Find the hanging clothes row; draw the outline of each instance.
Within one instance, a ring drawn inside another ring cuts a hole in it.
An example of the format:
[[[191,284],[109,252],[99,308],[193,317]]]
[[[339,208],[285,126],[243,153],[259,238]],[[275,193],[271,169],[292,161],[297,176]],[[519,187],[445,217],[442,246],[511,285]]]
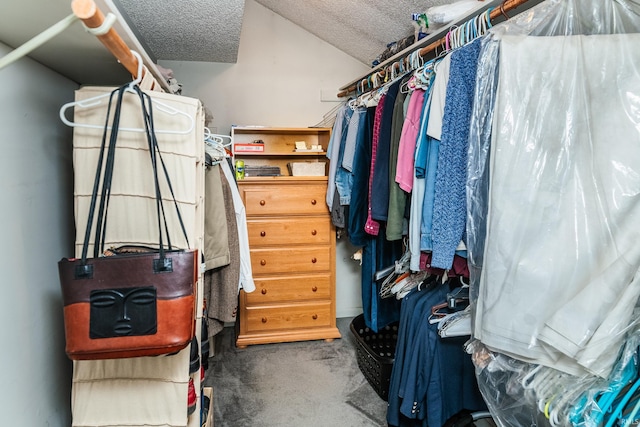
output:
[[[255,288],[251,266],[245,208],[237,186],[226,147],[231,144],[225,142],[226,137],[207,134],[205,136],[205,155],[206,159],[205,182],[205,226],[203,255],[205,267],[204,282],[204,293],[209,335],[211,339],[222,330],[225,322],[235,322],[238,308],[238,293],[241,288],[246,292],[253,292]]]
[[[391,426],[440,426],[463,411],[485,411],[487,407],[476,381],[474,365],[464,346],[471,333],[471,309],[459,301],[469,302],[469,287],[460,283],[470,276],[467,260],[467,180],[469,140],[476,87],[476,76],[484,32],[488,27],[483,30],[465,32],[470,39],[452,38],[454,50],[421,65],[410,73],[399,76],[379,89],[349,101],[337,115],[328,156],[331,162],[327,202],[337,227],[343,227],[352,244],[363,247],[362,289],[364,320],[373,331],[399,319],[398,338],[388,396],[387,422]],[[395,263],[396,269],[382,280],[380,273]]]
[[[373,331],[399,320],[396,350],[388,395],[387,423],[391,426],[442,426],[450,418],[462,411],[483,411],[487,409],[477,385],[472,362],[463,345],[470,335],[470,312],[463,310],[461,292],[467,293],[464,299],[468,303],[468,285],[462,290],[461,280],[469,278],[466,256],[466,180],[468,139],[475,84],[475,71],[480,50],[480,39],[475,39],[442,57],[427,62],[414,71],[398,77],[378,90],[349,101],[338,113],[328,153],[331,162],[327,202],[336,226],[343,227],[352,244],[363,247],[362,290],[364,321]],[[393,271],[384,275],[388,266],[396,264]]]
[[[363,303],[366,323],[374,330],[398,318],[397,308],[379,300],[372,274],[390,265],[407,249],[410,254],[410,269],[415,272],[425,270],[424,258],[428,255],[430,267],[450,270],[456,257],[465,258],[466,188],[467,150],[477,61],[481,42],[477,40],[440,59],[429,62],[413,73],[402,76],[376,92],[349,102],[338,112],[329,146],[330,174],[326,200],[335,226],[344,228],[352,244],[363,247]],[[402,237],[408,237],[408,248],[402,247]],[[391,258],[385,260],[384,251],[390,251]]]
[[[468,336],[459,336],[442,339],[439,330],[439,324],[443,320],[436,309],[454,306],[462,300],[459,296],[462,285],[459,279],[455,278],[446,280],[443,284],[440,276],[431,276],[420,285],[411,290],[403,300],[398,331],[398,337],[388,396],[387,422],[391,426],[411,427],[416,426],[442,426],[451,417],[463,410],[474,411],[486,411],[487,407],[478,388],[471,359],[464,349],[464,344]],[[462,309],[461,304],[457,309]]]

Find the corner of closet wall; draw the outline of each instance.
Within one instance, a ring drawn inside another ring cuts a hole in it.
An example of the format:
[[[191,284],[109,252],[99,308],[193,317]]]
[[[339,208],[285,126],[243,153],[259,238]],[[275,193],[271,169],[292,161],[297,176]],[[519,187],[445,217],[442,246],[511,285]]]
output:
[[[0,425],[6,425],[66,427],[70,425],[71,363],[64,352],[64,333],[56,262],[69,254],[73,247],[72,171],[71,158],[71,130],[63,125],[51,107],[71,101],[78,84],[27,57],[0,71],[5,84],[0,101],[0,143],[2,158],[0,194],[4,205],[1,228],[4,241],[2,259],[4,289],[0,308],[7,323],[2,335],[11,348],[0,353],[0,363],[3,367],[3,379],[7,385],[0,393]],[[13,50],[0,40],[0,58]],[[28,268],[28,273],[18,266],[37,263],[37,268]]]
[[[158,63],[163,67],[171,69],[182,85],[184,95],[199,98],[211,111],[213,120],[208,126],[213,133],[230,134],[232,125],[263,125],[269,127],[306,127],[315,125],[323,120],[324,116],[343,102],[335,99],[323,100],[322,91],[334,91],[345,81],[368,70],[368,66],[348,55],[280,16],[253,0],[246,0],[238,54],[236,63],[211,63],[162,60]],[[336,299],[336,317],[351,317],[361,312],[362,306],[359,288],[360,278],[357,263],[352,260],[353,250],[349,245],[338,239],[336,246]],[[298,65],[292,68],[292,57]],[[305,67],[299,64],[312,64]]]

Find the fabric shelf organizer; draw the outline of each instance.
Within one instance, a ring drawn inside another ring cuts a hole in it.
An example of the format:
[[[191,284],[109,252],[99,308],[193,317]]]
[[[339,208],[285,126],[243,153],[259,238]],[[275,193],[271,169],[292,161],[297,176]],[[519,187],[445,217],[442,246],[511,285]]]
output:
[[[190,347],[174,355],[113,360],[75,361],[73,370],[72,401],[73,426],[145,426],[149,425],[171,427],[192,425],[187,417]],[[194,120],[195,126],[186,134],[159,133],[161,129],[189,130],[190,124],[185,116],[171,116],[154,109],[155,124],[160,149],[169,174],[173,177],[172,183],[191,246],[201,250],[203,245],[204,223],[204,116],[201,102],[196,99],[157,92],[148,92],[152,98],[183,112]],[[104,246],[141,245],[152,246],[157,238],[157,230],[149,219],[155,217],[154,188],[143,184],[146,180],[131,179],[134,175],[148,176],[151,172],[143,133],[121,132],[118,143],[120,152],[117,156],[109,212],[109,224]],[[101,140],[101,130],[75,126],[73,146],[74,180],[74,205],[77,231],[85,229],[92,181]],[[75,108],[74,122],[104,127],[106,109],[98,107]],[[121,127],[143,128],[138,106],[131,105],[135,98],[125,98]],[[110,92],[114,88],[98,87],[84,87],[75,92],[77,101]],[[185,243],[180,226],[171,226],[168,231],[173,245],[181,248]],[[166,209],[168,224],[178,224],[174,210]],[[80,255],[83,237],[80,232],[76,237],[76,256]],[[202,285],[198,282],[197,307],[202,307]],[[197,325],[202,315],[200,308],[197,312]],[[168,188],[162,188],[162,194],[170,195]],[[126,114],[128,107],[137,114]],[[133,215],[125,216],[125,212],[137,212]]]

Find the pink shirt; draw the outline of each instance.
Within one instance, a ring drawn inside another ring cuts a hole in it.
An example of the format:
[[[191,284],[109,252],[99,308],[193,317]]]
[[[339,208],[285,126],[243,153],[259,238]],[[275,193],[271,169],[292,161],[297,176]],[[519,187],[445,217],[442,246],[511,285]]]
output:
[[[417,88],[411,96],[407,110],[407,114],[403,125],[398,152],[397,166],[395,180],[399,185],[401,189],[408,193],[412,191],[414,170],[414,157],[418,136],[424,101],[425,91]]]

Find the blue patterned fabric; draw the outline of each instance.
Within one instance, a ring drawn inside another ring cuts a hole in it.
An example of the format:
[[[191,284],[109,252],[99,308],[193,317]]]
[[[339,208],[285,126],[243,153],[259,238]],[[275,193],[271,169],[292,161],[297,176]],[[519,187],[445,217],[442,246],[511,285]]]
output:
[[[433,254],[431,266],[450,270],[456,248],[464,237],[466,221],[466,192],[468,145],[470,125],[475,87],[477,66],[481,45],[479,39],[454,52],[451,57],[450,76],[447,88],[441,140],[436,175],[432,231]]]
[[[328,184],[326,196],[326,202],[330,211],[333,207],[334,194],[336,190],[336,173],[338,166],[341,162],[341,157],[339,160],[340,151],[343,146],[349,122],[354,111],[347,105],[345,105],[338,111],[328,146],[326,156],[330,161],[328,180]]]

